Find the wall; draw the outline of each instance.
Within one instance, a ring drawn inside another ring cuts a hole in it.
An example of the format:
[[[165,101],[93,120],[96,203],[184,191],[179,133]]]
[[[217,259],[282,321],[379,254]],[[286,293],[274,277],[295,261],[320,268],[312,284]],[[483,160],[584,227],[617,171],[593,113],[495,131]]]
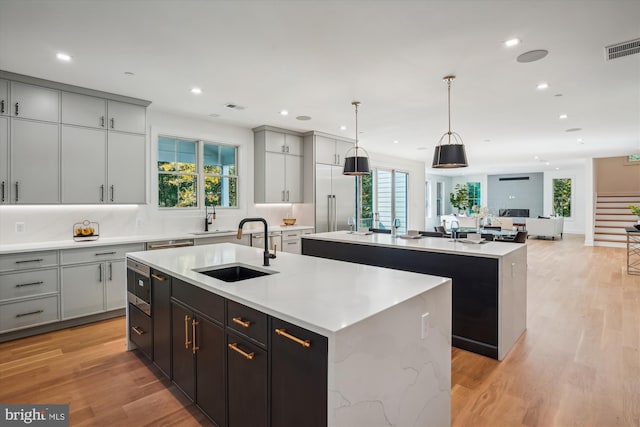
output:
[[[520,174],[489,175],[487,179],[487,205],[490,212],[497,217],[500,209],[530,209],[529,216],[535,217],[551,213],[544,208],[543,197],[543,173],[522,173]],[[530,180],[500,181],[500,178],[510,178],[512,177],[528,177]]]
[[[263,216],[273,225],[280,224],[287,213],[291,213],[303,225],[313,225],[313,209],[304,204],[258,205],[253,204],[253,133],[251,129],[221,124],[211,120],[185,117],[156,110],[151,107],[148,111],[147,165],[147,183],[147,205],[84,205],[0,206],[0,244],[69,240],[72,236],[72,225],[85,219],[99,222],[101,237],[117,237],[131,235],[156,235],[164,233],[185,233],[203,230],[204,209],[170,211],[157,209],[157,178],[154,168],[157,156],[157,137],[158,133],[174,136],[199,138],[215,142],[239,145],[238,165],[240,196],[238,209],[217,209],[217,220],[209,228],[236,229],[240,219],[249,216]],[[24,232],[16,233],[16,223],[24,224]]]
[[[408,210],[408,229],[424,230],[425,224],[425,163],[421,161],[416,161],[373,153],[369,152],[371,168],[394,169],[409,173],[408,196],[409,203]]]
[[[593,160],[594,166],[595,190],[598,194],[607,193],[621,193],[640,194],[640,162],[635,162],[631,163],[627,161],[627,157],[613,157],[609,158],[597,158]]]

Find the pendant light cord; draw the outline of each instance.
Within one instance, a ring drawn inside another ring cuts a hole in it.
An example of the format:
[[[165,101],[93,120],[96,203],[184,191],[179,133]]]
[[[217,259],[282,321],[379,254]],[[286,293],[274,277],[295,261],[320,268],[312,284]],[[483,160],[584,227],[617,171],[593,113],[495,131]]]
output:
[[[355,106],[355,152],[356,158],[358,155],[358,105],[361,103],[357,101],[351,102],[353,103],[351,104]]]
[[[446,78],[448,86],[448,142],[450,145],[451,141],[451,108],[450,93],[452,76],[451,76],[446,77]]]

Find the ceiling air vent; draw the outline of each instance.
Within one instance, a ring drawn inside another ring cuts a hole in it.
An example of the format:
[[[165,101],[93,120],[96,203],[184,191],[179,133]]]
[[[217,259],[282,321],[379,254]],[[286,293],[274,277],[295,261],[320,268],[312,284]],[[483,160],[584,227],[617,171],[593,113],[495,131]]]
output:
[[[607,61],[631,55],[640,53],[640,38],[633,40],[619,43],[605,47],[605,56]]]

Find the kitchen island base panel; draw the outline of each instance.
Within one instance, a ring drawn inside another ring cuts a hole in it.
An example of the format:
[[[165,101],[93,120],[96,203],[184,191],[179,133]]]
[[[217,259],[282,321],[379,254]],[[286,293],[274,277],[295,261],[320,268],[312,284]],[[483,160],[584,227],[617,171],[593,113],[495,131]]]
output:
[[[329,426],[339,427],[400,425],[405,426],[450,426],[451,342],[451,281],[421,295],[399,304],[381,313],[337,333],[329,343]],[[422,316],[429,312],[424,338],[422,338]]]

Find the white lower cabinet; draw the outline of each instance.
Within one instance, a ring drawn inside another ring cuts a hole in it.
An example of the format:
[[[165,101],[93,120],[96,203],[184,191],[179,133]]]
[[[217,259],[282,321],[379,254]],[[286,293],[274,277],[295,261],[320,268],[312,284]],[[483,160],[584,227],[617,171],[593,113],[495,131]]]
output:
[[[125,260],[118,260],[116,261],[111,261],[106,263],[105,300],[105,307],[107,311],[125,307],[127,294],[126,291],[126,267]]]
[[[97,313],[104,311],[104,296],[105,290],[104,283],[105,263],[93,263],[89,264],[62,267],[61,274],[63,286],[62,287],[62,316],[63,320]]]
[[[58,305],[58,295],[52,295],[43,297],[36,298],[0,305],[0,331],[3,332],[54,322],[59,320]]]

